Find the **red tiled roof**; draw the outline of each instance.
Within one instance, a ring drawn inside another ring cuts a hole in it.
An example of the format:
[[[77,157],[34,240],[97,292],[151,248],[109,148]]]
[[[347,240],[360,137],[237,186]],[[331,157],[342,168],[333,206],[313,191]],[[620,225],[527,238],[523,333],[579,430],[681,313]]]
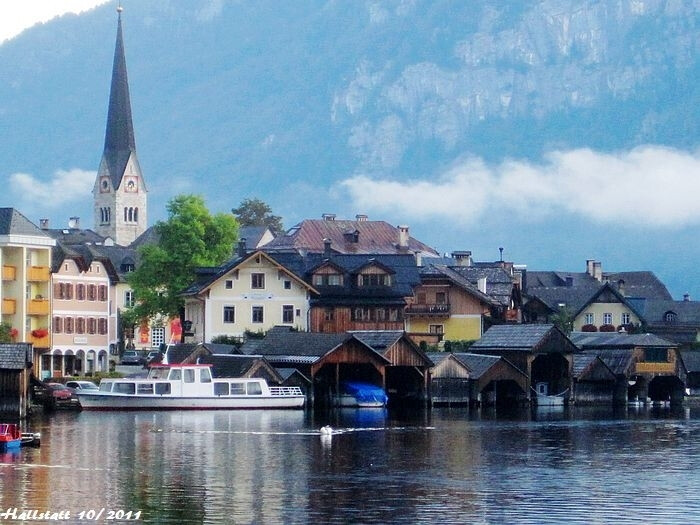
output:
[[[319,253],[324,252],[324,239],[331,239],[331,248],[335,253],[380,254],[389,254],[419,252],[435,256],[439,255],[434,249],[409,236],[407,249],[399,248],[399,228],[384,221],[350,220],[338,220],[308,219],[293,227],[284,235],[278,237],[263,248],[267,250],[303,250]],[[357,233],[356,241],[352,238]]]

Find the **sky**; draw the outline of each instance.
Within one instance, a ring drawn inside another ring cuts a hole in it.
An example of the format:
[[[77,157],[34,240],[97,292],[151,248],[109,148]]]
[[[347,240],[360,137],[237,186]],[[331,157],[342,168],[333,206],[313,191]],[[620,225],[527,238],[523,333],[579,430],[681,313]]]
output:
[[[99,5],[107,3],[108,0],[5,0],[0,3],[0,43],[17,35],[22,31],[38,23],[46,22],[58,16],[68,13],[79,13]]]

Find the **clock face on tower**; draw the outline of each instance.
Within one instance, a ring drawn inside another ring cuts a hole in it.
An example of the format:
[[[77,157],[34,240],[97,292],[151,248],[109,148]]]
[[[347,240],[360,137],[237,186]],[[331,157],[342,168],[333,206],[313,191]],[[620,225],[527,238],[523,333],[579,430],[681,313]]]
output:
[[[103,193],[109,192],[110,187],[108,179],[105,177],[103,177],[100,182],[100,192]]]

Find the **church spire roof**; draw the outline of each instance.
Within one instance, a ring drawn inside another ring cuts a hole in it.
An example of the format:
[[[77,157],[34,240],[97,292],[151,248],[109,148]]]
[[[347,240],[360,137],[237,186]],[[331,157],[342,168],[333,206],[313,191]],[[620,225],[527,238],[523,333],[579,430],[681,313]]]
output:
[[[119,186],[131,153],[135,151],[135,142],[126,65],[122,33],[121,6],[118,10],[118,24],[113,66],[103,158],[106,162],[114,189]]]

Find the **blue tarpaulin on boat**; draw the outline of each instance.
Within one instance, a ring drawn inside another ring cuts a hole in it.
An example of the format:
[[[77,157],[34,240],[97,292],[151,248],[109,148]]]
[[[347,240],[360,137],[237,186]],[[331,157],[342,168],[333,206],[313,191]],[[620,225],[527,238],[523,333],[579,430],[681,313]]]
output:
[[[358,402],[367,402],[380,401],[386,404],[388,398],[383,388],[369,383],[353,381],[348,381],[341,384],[342,391],[355,397]]]

